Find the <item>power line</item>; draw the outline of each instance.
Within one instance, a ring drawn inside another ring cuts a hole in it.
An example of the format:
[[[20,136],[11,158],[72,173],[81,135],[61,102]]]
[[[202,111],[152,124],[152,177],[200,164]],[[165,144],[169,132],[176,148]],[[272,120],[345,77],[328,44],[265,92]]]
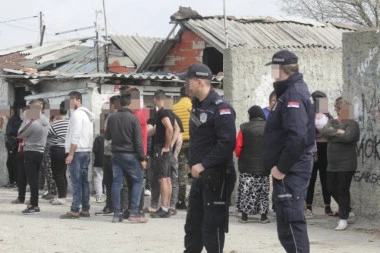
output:
[[[0,21],[0,23],[5,23],[17,21],[27,19],[36,18],[39,16],[29,16],[31,17],[27,17],[16,19],[10,20]]]
[[[16,25],[9,24],[5,23],[1,23],[1,24],[17,28],[26,30],[39,33],[39,31],[35,30],[34,30],[20,26]]]

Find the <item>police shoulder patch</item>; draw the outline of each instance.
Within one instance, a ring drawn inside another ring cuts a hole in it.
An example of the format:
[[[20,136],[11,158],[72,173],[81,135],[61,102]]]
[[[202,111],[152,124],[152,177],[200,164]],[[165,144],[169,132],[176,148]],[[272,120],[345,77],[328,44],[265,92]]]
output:
[[[287,106],[289,108],[299,108],[300,106],[300,102],[296,101],[288,101]]]
[[[220,111],[220,115],[224,115],[231,114],[231,109],[229,108],[221,108]]]

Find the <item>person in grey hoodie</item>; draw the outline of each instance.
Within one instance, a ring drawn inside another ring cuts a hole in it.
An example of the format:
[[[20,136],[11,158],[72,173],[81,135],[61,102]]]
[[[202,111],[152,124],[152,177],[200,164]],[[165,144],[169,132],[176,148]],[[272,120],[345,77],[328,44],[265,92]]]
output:
[[[26,111],[22,116],[23,122],[19,129],[17,138],[23,139],[24,137],[26,140],[24,146],[24,162],[27,180],[30,186],[30,190],[31,194],[30,203],[24,211],[21,212],[24,214],[32,214],[39,213],[40,211],[38,204],[39,173],[44,152],[46,143],[47,136],[49,128],[49,121],[45,114],[41,114],[42,108],[42,102],[38,100],[33,100],[28,104],[33,107],[33,108],[29,110],[36,110],[33,106],[37,106],[39,109],[39,117],[35,117],[35,119],[27,117],[28,113]]]
[[[94,114],[86,108],[82,106],[82,93],[75,91],[69,93],[70,99],[70,109],[74,109],[71,116],[69,125],[65,141],[65,151],[67,155],[65,162],[68,167],[71,181],[73,197],[71,208],[71,210],[65,214],[60,216],[61,219],[69,219],[83,217],[88,217],[90,216],[89,212],[90,206],[89,202],[90,194],[88,178],[88,168],[90,161],[90,156],[92,151],[93,141],[93,130]],[[80,212],[80,205],[82,205],[82,209]]]

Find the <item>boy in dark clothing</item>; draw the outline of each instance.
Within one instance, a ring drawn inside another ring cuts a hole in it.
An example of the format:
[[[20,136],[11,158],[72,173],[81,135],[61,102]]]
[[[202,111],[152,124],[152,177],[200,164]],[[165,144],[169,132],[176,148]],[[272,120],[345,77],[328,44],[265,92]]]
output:
[[[94,180],[94,186],[96,194],[96,202],[99,203],[103,200],[101,198],[103,190],[102,184],[103,180],[103,170],[104,148],[104,130],[101,130],[101,134],[96,137],[93,144],[94,162],[93,170]]]

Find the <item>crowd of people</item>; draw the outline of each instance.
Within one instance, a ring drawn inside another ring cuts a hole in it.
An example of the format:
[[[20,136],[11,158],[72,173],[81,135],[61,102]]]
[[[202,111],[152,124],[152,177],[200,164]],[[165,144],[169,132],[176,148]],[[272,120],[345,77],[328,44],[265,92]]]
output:
[[[10,118],[6,127],[6,145],[8,156],[9,187],[18,187],[18,196],[11,204],[27,204],[24,214],[39,213],[39,189],[48,189],[41,197],[50,200],[51,205],[61,205],[67,202],[68,180],[71,186],[72,200],[70,210],[60,216],[62,220],[82,217],[90,217],[90,187],[88,179],[89,168],[93,167],[94,185],[96,202],[102,202],[103,192],[106,194],[105,207],[95,215],[113,214],[112,222],[121,222],[125,219],[135,223],[147,223],[147,213],[152,218],[168,218],[176,214],[178,209],[187,210],[185,229],[185,252],[200,252],[204,246],[208,252],[222,252],[225,232],[228,232],[228,207],[236,179],[233,154],[237,157],[238,184],[236,209],[241,215],[239,222],[247,223],[250,215],[261,214],[260,223],[269,223],[270,178],[273,184],[272,207],[277,217],[277,228],[280,241],[287,252],[310,252],[305,217],[311,216],[316,179],[319,172],[326,215],[340,217],[336,230],[345,230],[351,212],[350,201],[350,184],[357,164],[356,145],[360,135],[358,125],[349,115],[350,102],[340,96],[335,102],[336,119],[327,111],[316,108],[328,98],[322,90],[310,93],[298,68],[298,58],[293,52],[282,50],[274,55],[270,64],[274,81],[274,91],[270,94],[268,107],[253,106],[248,109],[248,121],[240,125],[239,132],[235,127],[236,113],[229,103],[217,94],[211,85],[212,73],[205,64],[192,64],[184,76],[185,86],[180,89],[180,99],[172,109],[165,107],[166,97],[165,92],[159,89],[154,94],[155,110],[149,119],[145,118],[141,110],[132,108],[132,101],[140,97],[138,89],[127,86],[120,87],[120,95],[112,96],[109,100],[109,114],[99,132],[94,139],[93,123],[96,115],[83,106],[81,93],[74,91],[70,93],[70,107],[66,109],[64,100],[60,105],[59,115],[48,118],[45,114],[46,103],[42,100],[32,100],[27,107]],[[334,212],[331,208],[331,196],[338,203],[339,209]],[[151,195],[151,201],[145,208],[144,195]],[[186,188],[191,177],[191,189],[187,200]],[[30,116],[29,110],[38,110],[38,117]],[[27,183],[30,188],[30,199],[26,199]]]

